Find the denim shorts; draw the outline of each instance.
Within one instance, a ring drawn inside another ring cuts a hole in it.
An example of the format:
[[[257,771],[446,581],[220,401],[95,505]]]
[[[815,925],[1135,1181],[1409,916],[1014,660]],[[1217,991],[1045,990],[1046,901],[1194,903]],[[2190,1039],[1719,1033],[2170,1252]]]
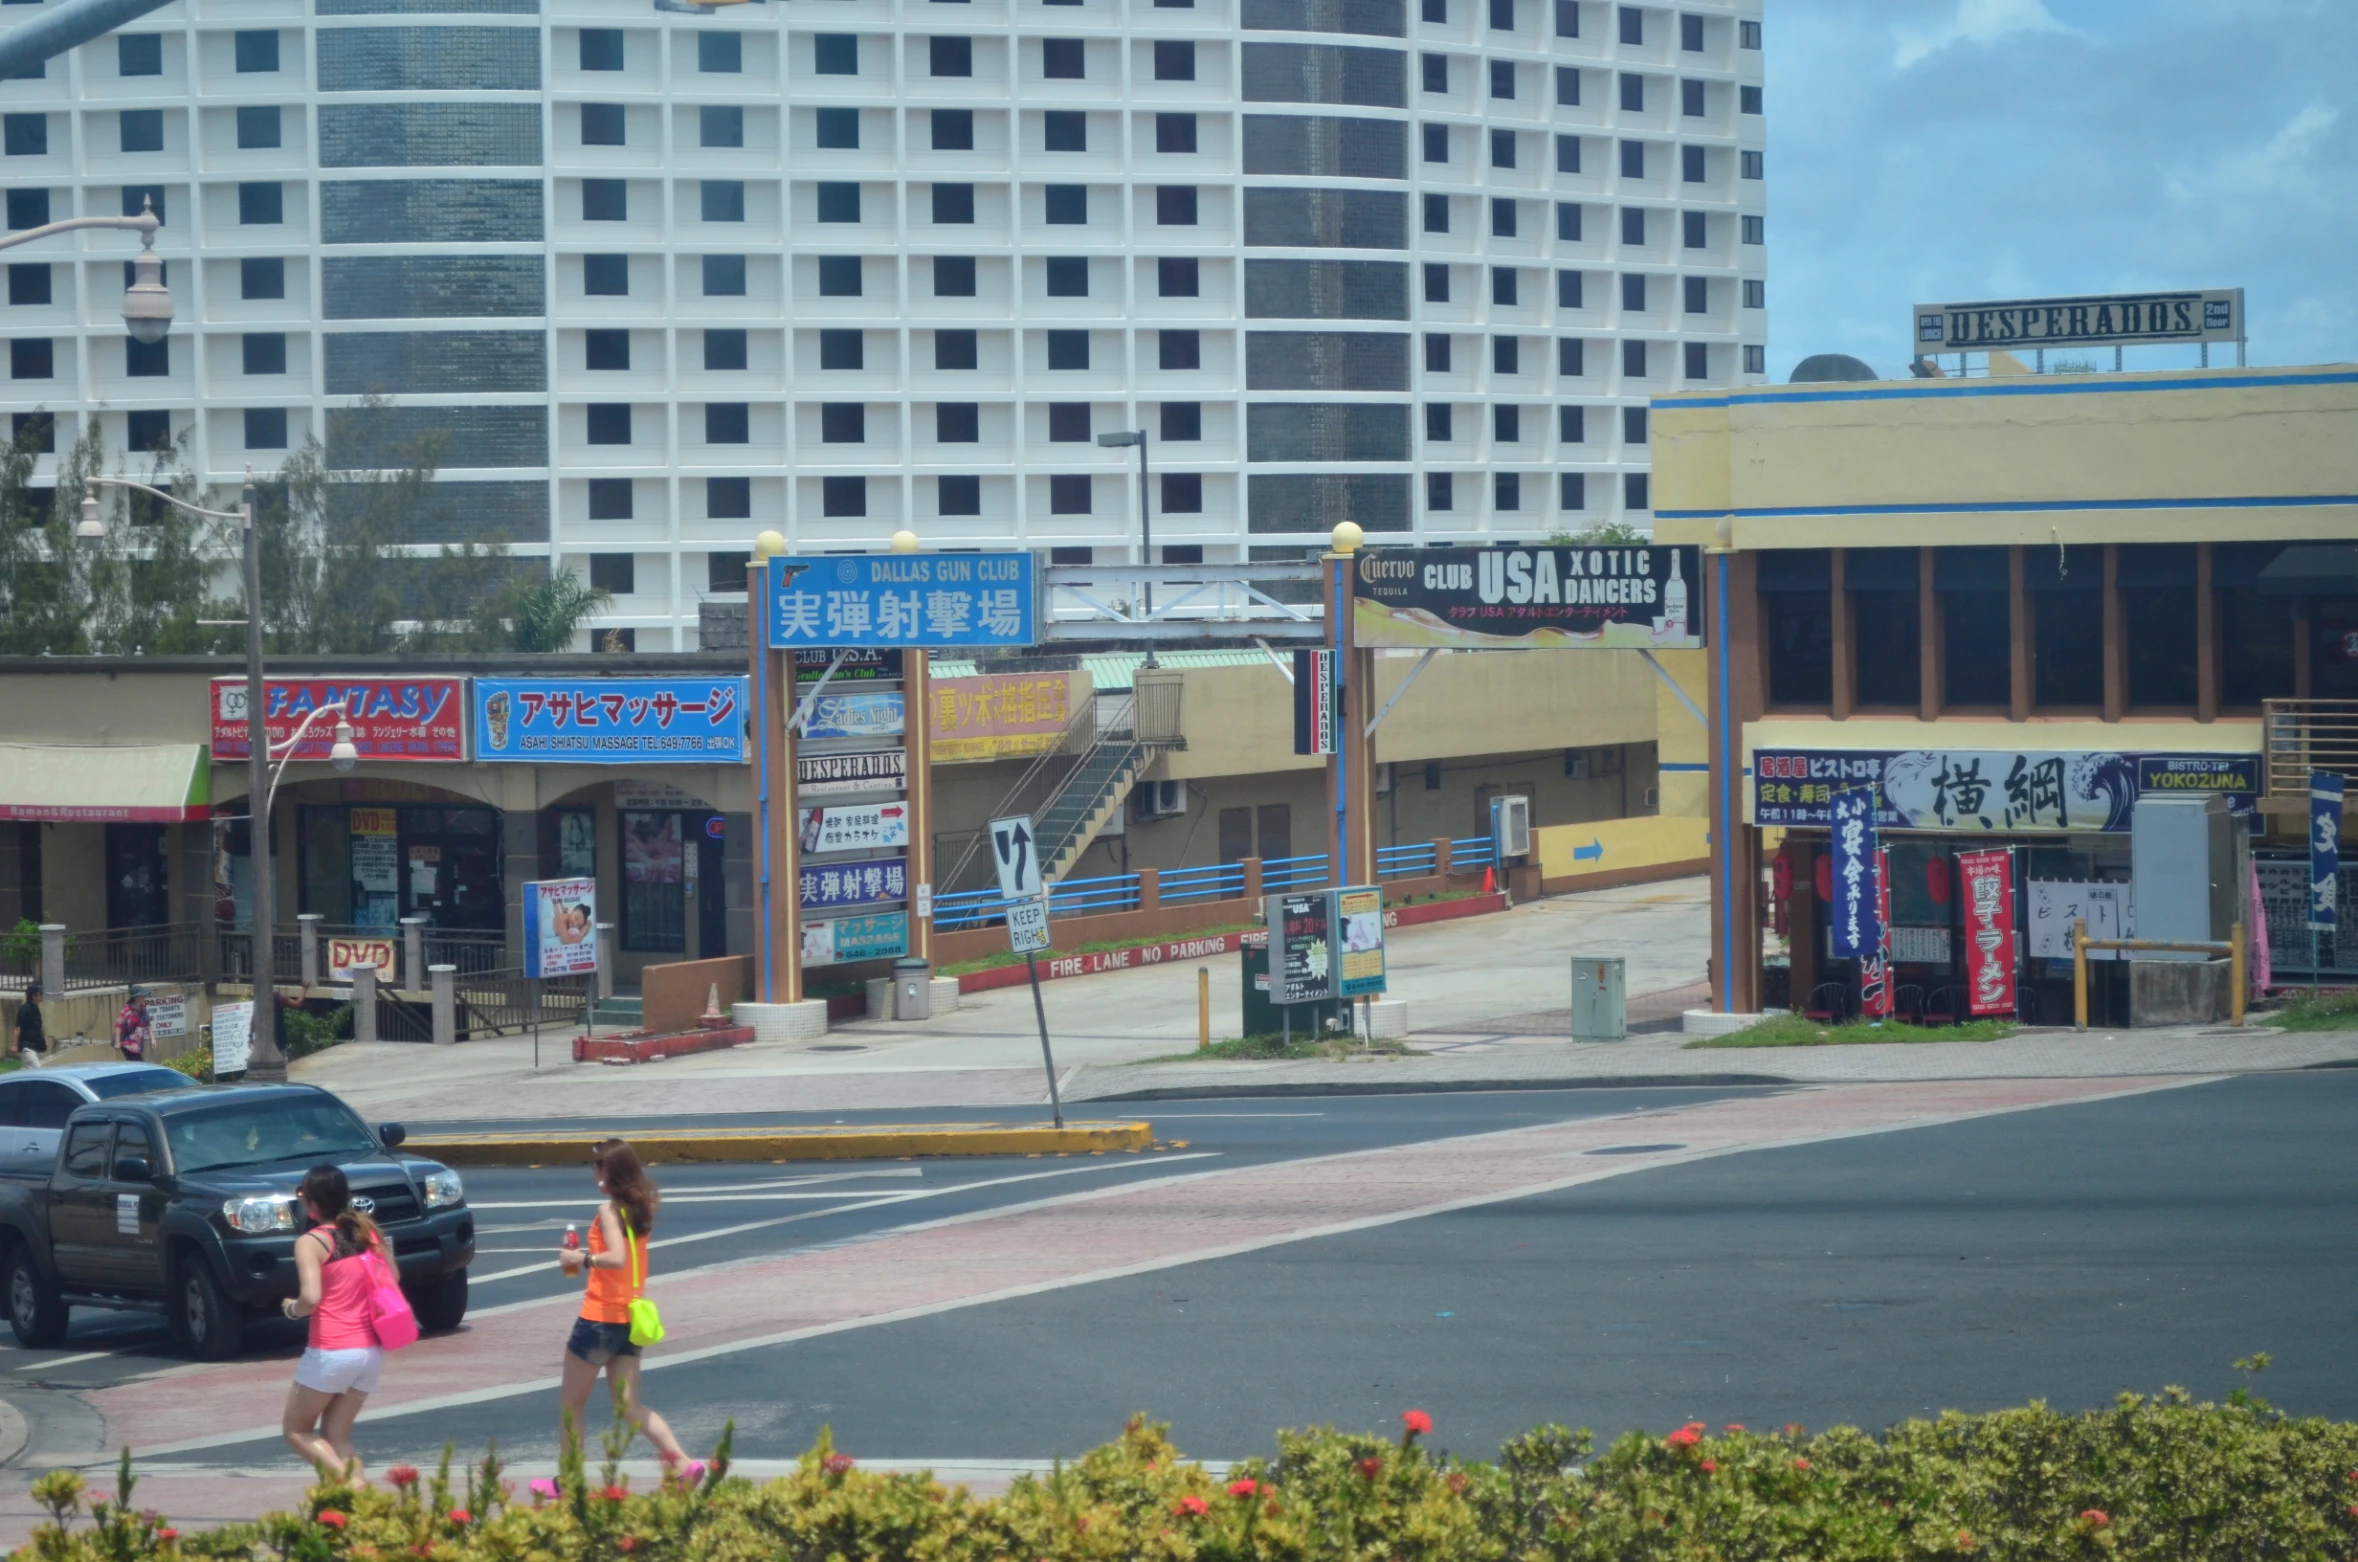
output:
[[[578,1317],[568,1340],[567,1352],[594,1365],[603,1365],[615,1356],[640,1356],[641,1348],[630,1340],[631,1326],[627,1323],[613,1323]]]

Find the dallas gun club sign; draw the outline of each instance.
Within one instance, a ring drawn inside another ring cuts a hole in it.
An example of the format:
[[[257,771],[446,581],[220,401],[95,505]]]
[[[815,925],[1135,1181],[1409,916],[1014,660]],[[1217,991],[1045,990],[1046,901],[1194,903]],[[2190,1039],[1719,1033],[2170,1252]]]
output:
[[[1353,571],[1353,638],[1360,647],[1533,648],[1697,648],[1704,644],[1700,619],[1700,551],[1694,547],[1651,544],[1457,547],[1371,550],[1361,555]]]
[[[2000,350],[2242,341],[2244,329],[2243,298],[2241,289],[2227,289],[1944,304],[1918,304],[1914,311],[1914,338],[1919,354]]]

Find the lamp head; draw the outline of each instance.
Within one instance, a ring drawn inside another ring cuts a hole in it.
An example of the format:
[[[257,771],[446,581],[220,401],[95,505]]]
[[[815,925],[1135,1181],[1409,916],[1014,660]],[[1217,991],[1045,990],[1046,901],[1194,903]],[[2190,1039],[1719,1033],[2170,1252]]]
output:
[[[173,319],[172,301],[162,279],[162,264],[152,249],[152,235],[148,235],[141,253],[134,262],[134,280],[123,296],[123,316],[128,333],[134,340],[149,344],[164,340]]]
[[[913,554],[919,552],[921,548],[920,540],[913,531],[903,529],[895,532],[892,536],[889,544],[891,551],[897,554]]]
[[[1131,430],[1105,433],[1096,436],[1096,443],[1102,447],[1115,448],[1134,446],[1143,443],[1146,437],[1144,431]]]
[[[106,527],[100,511],[100,507],[95,484],[86,485],[84,495],[79,507],[80,513],[75,535],[78,542],[87,545],[96,545],[106,538]]]
[[[354,740],[353,731],[348,721],[339,718],[329,756],[332,767],[339,773],[349,773],[355,766],[359,757]]]
[[[1356,523],[1346,521],[1338,524],[1333,528],[1331,539],[1333,551],[1338,554],[1347,555],[1355,553],[1364,542],[1364,530]]]
[[[775,530],[764,530],[753,540],[752,557],[757,562],[782,555],[787,551],[788,544],[782,533]]]

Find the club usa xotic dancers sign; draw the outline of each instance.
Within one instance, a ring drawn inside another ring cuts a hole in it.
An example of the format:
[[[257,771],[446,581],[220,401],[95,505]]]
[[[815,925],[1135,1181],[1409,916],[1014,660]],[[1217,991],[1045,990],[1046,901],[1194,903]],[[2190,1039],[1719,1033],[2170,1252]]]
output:
[[[1699,550],[1691,545],[1597,545],[1376,549],[1360,555],[1353,572],[1353,635],[1358,646],[1467,649],[1600,648],[1692,649],[1704,645],[1700,617]]]

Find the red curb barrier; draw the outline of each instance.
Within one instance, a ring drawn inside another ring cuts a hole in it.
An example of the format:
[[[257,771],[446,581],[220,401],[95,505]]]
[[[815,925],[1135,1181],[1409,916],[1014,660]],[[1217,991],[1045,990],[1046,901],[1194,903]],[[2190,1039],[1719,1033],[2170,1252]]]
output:
[[[755,1033],[748,1027],[734,1026],[666,1035],[631,1035],[596,1038],[584,1036],[574,1038],[574,1062],[640,1063],[730,1047],[751,1042]]]

